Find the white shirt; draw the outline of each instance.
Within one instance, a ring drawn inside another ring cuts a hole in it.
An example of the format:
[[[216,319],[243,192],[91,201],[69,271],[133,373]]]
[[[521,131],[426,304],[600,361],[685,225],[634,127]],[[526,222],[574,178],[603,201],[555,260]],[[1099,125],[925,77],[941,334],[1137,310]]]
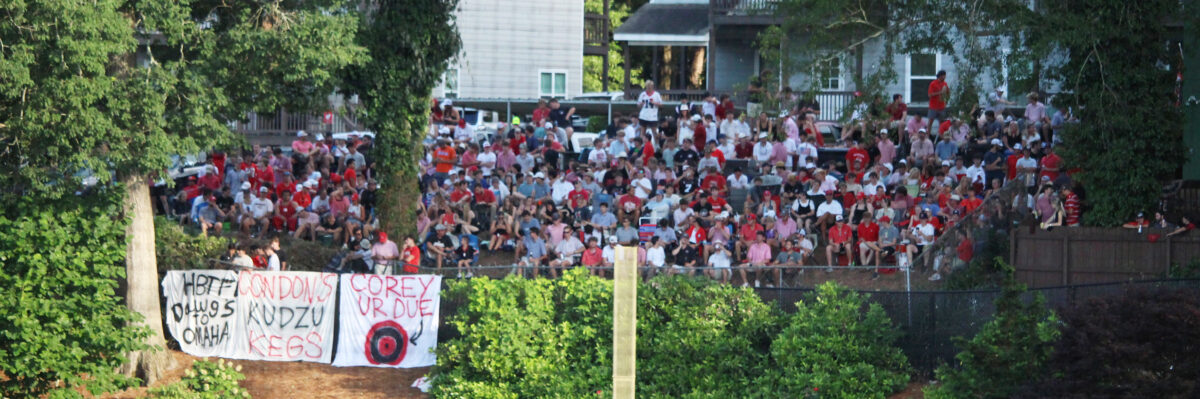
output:
[[[711,115],[715,120],[716,114],[716,106],[715,102],[704,101],[701,106],[703,115]]]
[[[756,143],[753,149],[753,153],[754,157],[757,162],[768,162],[773,152],[773,145],[769,143],[764,142]]]
[[[736,174],[732,174],[727,177],[727,182],[728,188],[733,189],[744,189],[749,187],[749,183],[747,175],[743,174],[740,175]]]
[[[608,156],[607,152],[601,149],[593,149],[590,153],[588,159],[588,164],[593,164],[606,165],[608,160]]]
[[[714,251],[713,254],[709,256],[708,261],[709,266],[717,268],[728,268],[731,266],[731,262],[729,258],[724,251]]]
[[[651,181],[647,178],[643,176],[642,178],[633,180],[632,184],[635,190],[634,195],[643,201],[649,198],[651,192],[653,188]]]
[[[727,142],[722,144],[717,147],[725,156],[727,160],[730,159],[736,159],[736,150],[735,145],[731,142]]]
[[[274,204],[270,200],[256,197],[251,204],[251,212],[254,218],[257,219],[264,217],[274,211]]]
[[[814,161],[818,159],[818,150],[815,146],[810,143],[806,142],[802,142],[797,145],[796,154],[799,155],[800,162],[805,162],[806,158],[812,158]]]
[[[678,128],[677,141],[678,146],[682,146],[685,140],[694,139],[694,131],[684,123]]]
[[[267,271],[281,271],[281,264],[279,258],[277,254],[272,253],[268,258]]]
[[[637,138],[637,128],[633,124],[629,124],[623,130],[623,135],[627,144],[632,142],[633,138]]]
[[[917,237],[917,245],[927,245],[932,243],[935,230],[932,224],[926,222],[913,228],[913,232]]]
[[[827,214],[839,215],[843,215],[843,209],[841,204],[836,200],[821,203],[817,208],[816,215],[818,218]]]
[[[984,182],[985,176],[985,172],[982,166],[978,166],[972,165],[966,169],[966,177],[969,181],[973,183],[978,182]]]
[[[646,121],[654,122],[658,122],[658,108],[662,101],[661,93],[656,91],[653,95],[642,92],[638,97],[638,103],[640,108],[639,115],[639,119]]]
[[[496,154],[493,152],[487,151],[478,155],[476,159],[479,163],[483,176],[490,176],[495,165],[497,158]],[[490,162],[491,166],[487,166]]]
[[[646,262],[650,265],[657,267],[661,267],[665,265],[666,257],[664,248],[659,246],[655,246],[648,249],[646,253]]]
[[[561,258],[565,258],[582,248],[583,248],[583,245],[577,237],[573,233],[571,236],[559,242],[559,244],[555,247],[555,251],[559,256]]]
[[[565,200],[567,196],[575,187],[560,176],[553,184],[551,188],[551,199],[557,204],[561,203]]]
[[[673,218],[676,226],[678,226],[686,221],[688,217],[694,214],[694,210],[689,207],[678,207],[673,213]]]
[[[615,263],[615,248],[611,245],[606,245],[602,250],[602,257],[606,263],[611,263],[609,264]]]

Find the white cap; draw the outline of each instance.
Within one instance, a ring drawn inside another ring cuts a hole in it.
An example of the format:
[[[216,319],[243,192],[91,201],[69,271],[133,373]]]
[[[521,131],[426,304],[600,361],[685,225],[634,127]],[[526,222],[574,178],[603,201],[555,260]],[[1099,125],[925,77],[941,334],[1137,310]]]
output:
[[[438,130],[439,134],[449,134],[450,132],[450,131],[449,127],[443,126]]]
[[[535,179],[536,178],[545,178],[545,177],[544,173],[540,172],[538,172],[534,174]]]
[[[260,187],[259,191],[262,192],[268,192],[269,190],[268,188],[264,186],[265,187]]]
[[[806,230],[802,228],[800,229],[798,229],[796,233],[800,235],[805,236],[806,234]]]
[[[894,167],[893,165],[889,163],[885,163],[884,166],[885,167],[887,168],[889,172],[894,171]]]
[[[241,187],[241,190],[250,190],[252,187],[251,183],[247,181],[248,182],[243,182],[240,187]]]
[[[1019,151],[1023,149],[1023,147],[1021,143],[1017,143],[1013,145],[1013,149]]]
[[[296,136],[299,137],[306,137],[307,135],[307,133],[305,131],[301,130],[299,131],[297,131]]]
[[[883,128],[878,132],[881,134],[887,134],[889,132],[887,128]]]
[[[941,163],[942,166],[946,166],[947,167],[951,166],[951,162],[948,160],[943,160]]]
[[[952,194],[951,196],[951,200],[961,200],[961,196],[960,196],[957,194]]]
[[[923,133],[928,131],[924,128],[920,128],[918,131],[918,133]]]
[[[810,163],[806,163],[804,167],[806,169],[814,169],[817,167],[814,163],[808,162]]]
[[[322,133],[318,133],[317,135],[316,133],[315,139],[318,141],[322,141],[326,138],[325,137]]]
[[[322,173],[319,171],[313,171],[309,176],[309,180],[318,180],[322,177]]]
[[[610,235],[608,238],[608,242],[613,243],[614,243],[618,242],[618,238],[616,236]]]
[[[553,129],[554,127],[554,125],[550,122],[546,122],[544,126],[542,126],[546,129]]]
[[[694,114],[690,119],[694,122],[696,122],[701,121],[702,117],[698,114]]]
[[[991,140],[990,144],[993,145],[997,146],[1001,146],[1003,145],[1002,141],[996,138],[995,138]]]
[[[307,180],[303,185],[308,188],[314,188],[318,186],[320,184],[315,180]]]
[[[767,138],[767,133],[760,133],[758,136],[758,138]]]
[[[446,99],[444,100],[443,100],[441,105],[444,107],[447,106],[451,106],[453,105],[453,101],[450,99]]]
[[[840,215],[836,215],[835,218],[836,221],[842,221],[843,219],[844,218]]]

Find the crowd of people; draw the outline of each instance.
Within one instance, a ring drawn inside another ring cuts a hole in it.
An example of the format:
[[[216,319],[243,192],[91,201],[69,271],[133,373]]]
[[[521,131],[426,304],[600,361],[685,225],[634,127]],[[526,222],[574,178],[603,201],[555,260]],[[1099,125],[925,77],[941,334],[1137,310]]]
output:
[[[646,83],[634,115],[616,115],[591,145],[573,146],[572,110],[553,99],[541,102],[524,124],[503,125],[497,132],[474,132],[450,101],[434,102],[420,166],[421,189],[416,236],[389,242],[375,221],[376,191],[371,135],[336,138],[299,132],[289,148],[258,146],[243,154],[213,154],[205,170],[173,195],[157,191],[162,209],[198,225],[203,232],[220,232],[226,224],[248,239],[286,234],[298,239],[326,241],[347,249],[332,268],[391,273],[420,266],[456,270],[459,277],[472,277],[481,254],[530,272],[556,276],[562,268],[586,266],[602,276],[614,262],[616,245],[636,246],[645,274],[705,272],[714,278],[749,285],[785,285],[805,269],[776,266],[906,266],[944,232],[980,206],[984,197],[1013,179],[1022,179],[1029,192],[1012,206],[1028,208],[1046,227],[1079,225],[1080,199],[1054,150],[1061,127],[1075,121],[1066,109],[1049,116],[1037,93],[1029,93],[1023,114],[998,90],[967,114],[950,116],[945,109],[949,86],[943,71],[929,87],[929,112],[911,114],[900,94],[885,102],[879,94],[855,109],[851,121],[826,137],[818,126],[819,102],[787,91],[779,115],[742,113],[727,94],[667,107],[651,81]],[[974,249],[968,236],[957,249],[959,261],[969,262]]]

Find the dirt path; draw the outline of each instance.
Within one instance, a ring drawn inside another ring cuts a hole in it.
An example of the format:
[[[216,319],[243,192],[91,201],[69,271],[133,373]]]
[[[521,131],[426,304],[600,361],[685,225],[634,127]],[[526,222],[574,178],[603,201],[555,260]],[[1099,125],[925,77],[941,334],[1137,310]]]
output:
[[[242,372],[247,378],[240,383],[257,399],[330,398],[375,398],[422,399],[430,397],[410,385],[418,378],[428,373],[429,368],[400,369],[361,367],[340,368],[324,364],[301,362],[283,362],[227,360],[242,367]],[[155,387],[179,381],[185,371],[197,358],[178,351],[171,351],[179,366],[167,372],[164,377]],[[103,397],[113,399],[140,398],[146,396],[147,388],[138,388]]]

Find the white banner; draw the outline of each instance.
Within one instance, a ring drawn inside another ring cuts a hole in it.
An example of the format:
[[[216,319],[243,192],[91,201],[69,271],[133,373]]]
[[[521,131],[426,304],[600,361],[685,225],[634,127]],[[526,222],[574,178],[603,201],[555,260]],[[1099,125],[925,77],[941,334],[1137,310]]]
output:
[[[433,366],[437,361],[433,351],[436,346],[439,315],[441,276],[429,275],[410,275],[390,276],[353,274],[342,276],[340,283],[341,301],[340,305],[338,351],[333,366],[414,367]]]
[[[242,271],[238,276],[237,294],[238,312],[238,331],[230,357],[249,360],[302,361],[329,363],[331,359],[335,316],[337,274],[309,272],[278,272]]]
[[[236,300],[237,276],[235,272],[226,270],[194,270],[190,271],[169,271],[161,284],[166,301],[165,307],[168,329],[185,353],[198,357],[225,356],[230,352],[231,344],[239,336],[235,333],[236,327]]]

